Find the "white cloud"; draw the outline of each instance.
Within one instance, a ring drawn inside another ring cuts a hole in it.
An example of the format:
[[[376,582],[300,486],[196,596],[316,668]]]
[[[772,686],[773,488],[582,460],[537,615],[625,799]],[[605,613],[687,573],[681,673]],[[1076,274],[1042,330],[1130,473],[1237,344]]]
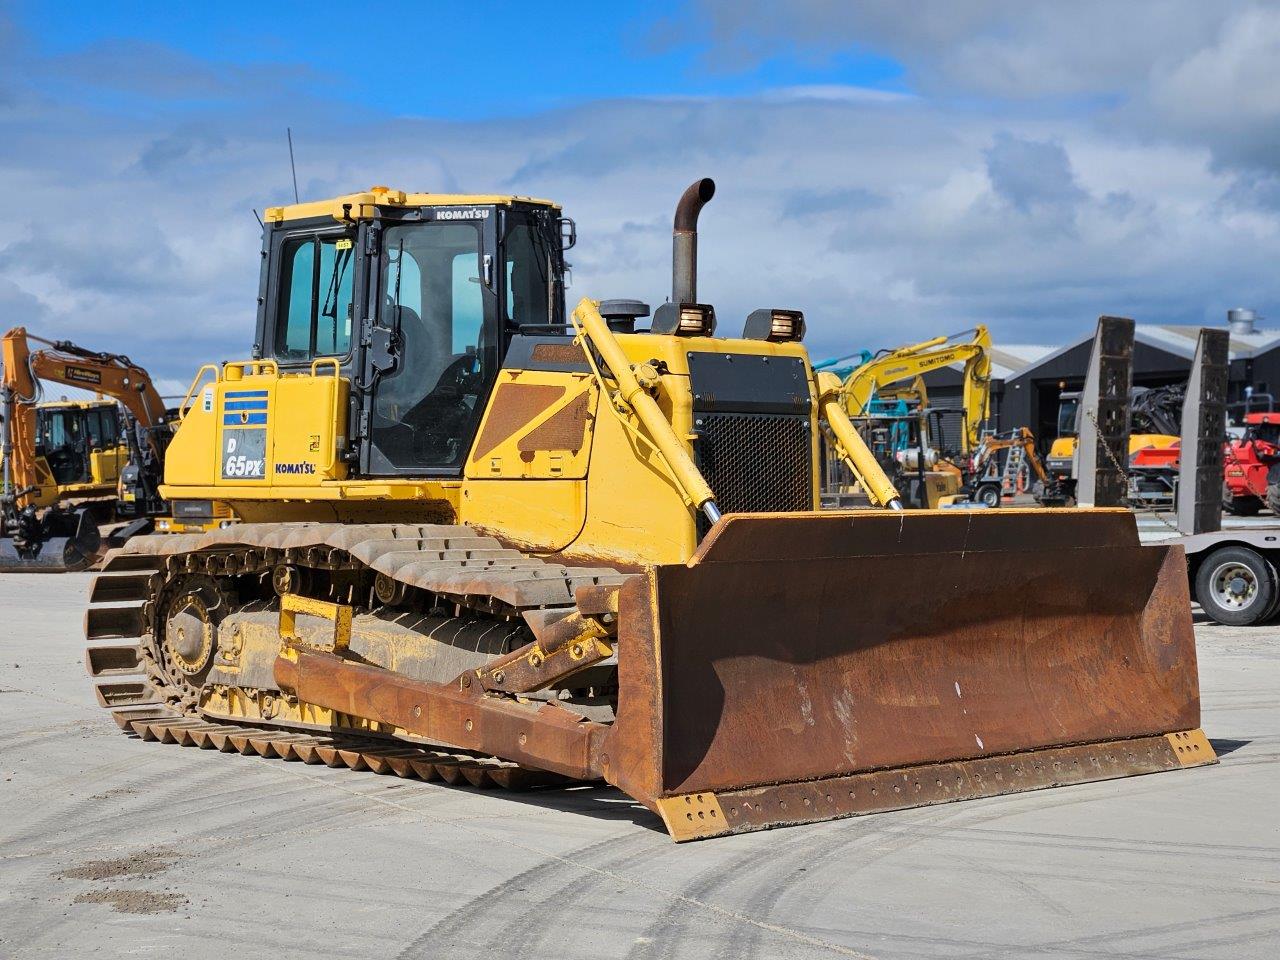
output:
[[[1145,321],[1218,322],[1226,308],[1241,303],[1280,315],[1280,281],[1275,275],[1280,185],[1263,172],[1227,169],[1220,146],[1195,134],[1214,111],[1187,103],[1185,130],[1157,118],[1178,105],[1143,99],[1140,117],[1116,133],[1122,115],[1019,102],[939,98],[928,82],[919,96],[874,96],[852,87],[775,91],[752,98],[595,101],[534,116],[471,123],[371,117],[299,91],[292,69],[276,70],[261,86],[230,67],[157,57],[139,74],[113,80],[134,99],[103,103],[77,79],[106,70],[100,50],[82,64],[12,57],[0,65],[0,172],[7,226],[0,238],[0,304],[8,320],[97,348],[122,350],[172,382],[183,382],[205,361],[248,355],[253,333],[260,233],[250,211],[292,196],[283,126],[294,126],[302,192],[316,198],[384,183],[406,189],[504,191],[556,198],[579,223],[572,296],[663,298],[669,290],[671,205],[696,176],[715,176],[721,189],[703,217],[701,294],[715,303],[726,333],[756,306],[798,306],[809,314],[813,352],[825,355],[899,343],[986,322],[1006,341],[1059,342],[1082,334],[1100,313],[1126,313]],[[1033,4],[1009,47],[968,91],[1020,84],[1038,55],[1053,90],[1080,95],[1137,83],[1207,85],[1209,102],[1257,79],[1236,70],[1212,80],[1212,61],[1199,65],[1197,50],[1243,50],[1229,20],[1193,37],[1204,17],[1184,10],[1191,26],[1157,26],[1150,32],[1172,45],[1167,67],[1120,58],[1119,25],[1098,38],[1087,70],[1070,71],[1091,31],[1078,24],[1053,43],[1057,4]],[[935,71],[955,71],[985,46],[1008,4],[938,5],[955,16],[891,16],[876,4],[859,4],[867,39],[918,51],[944,45],[949,53]],[[174,70],[198,91],[199,107],[137,91],[167,85]],[[831,44],[851,42],[842,19],[831,13]],[[823,24],[811,5],[796,7],[796,24]],[[1126,19],[1130,40],[1144,50],[1153,45]],[[1252,117],[1265,118],[1273,108],[1264,96]],[[108,69],[127,72],[129,59],[116,57]],[[738,21],[762,9],[746,3]]]

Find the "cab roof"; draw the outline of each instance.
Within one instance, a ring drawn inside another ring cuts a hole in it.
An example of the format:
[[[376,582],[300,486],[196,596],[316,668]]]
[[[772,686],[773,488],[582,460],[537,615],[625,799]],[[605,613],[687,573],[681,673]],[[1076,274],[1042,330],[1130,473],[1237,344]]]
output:
[[[117,407],[117,401],[106,398],[87,400],[77,400],[65,399],[41,401],[34,405],[37,410],[68,409],[92,409],[110,407]]]
[[[330,199],[267,208],[264,213],[264,222],[281,222],[329,216],[336,220],[370,218],[374,216],[376,207],[443,207],[451,206],[532,204],[558,210],[561,206],[549,200],[510,195],[470,194],[408,193],[383,186],[374,186],[365,192],[349,194]]]

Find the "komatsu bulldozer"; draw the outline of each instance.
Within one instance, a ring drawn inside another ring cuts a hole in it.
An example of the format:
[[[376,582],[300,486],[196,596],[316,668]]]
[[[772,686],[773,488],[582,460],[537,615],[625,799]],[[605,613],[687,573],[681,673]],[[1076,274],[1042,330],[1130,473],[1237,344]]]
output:
[[[686,190],[675,212],[673,296],[654,311],[634,300],[564,304],[565,255],[576,229],[554,203],[511,196],[408,194],[386,188],[267,210],[253,357],[203,368],[183,405],[162,488],[178,517],[234,516],[222,530],[135,538],[108,558],[86,613],[87,667],[119,725],[145,739],[481,786],[526,787],[605,780],[655,812],[677,841],[1214,762],[1200,723],[1194,639],[1181,551],[1140,545],[1128,511],[902,511],[896,492],[849,424],[835,375],[815,375],[803,346],[804,316],[794,309],[761,308],[732,334],[696,290],[696,218],[715,186],[703,179]],[[819,434],[839,448],[882,510],[818,510]]]

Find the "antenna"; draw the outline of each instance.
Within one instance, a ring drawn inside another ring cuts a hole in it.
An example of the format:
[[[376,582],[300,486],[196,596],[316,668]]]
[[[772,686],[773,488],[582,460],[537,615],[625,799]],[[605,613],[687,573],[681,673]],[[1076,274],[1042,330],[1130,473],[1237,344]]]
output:
[[[291,128],[287,128],[287,135],[292,176],[295,199],[295,203],[300,203],[296,172],[296,167],[294,159],[294,152],[292,139]]]

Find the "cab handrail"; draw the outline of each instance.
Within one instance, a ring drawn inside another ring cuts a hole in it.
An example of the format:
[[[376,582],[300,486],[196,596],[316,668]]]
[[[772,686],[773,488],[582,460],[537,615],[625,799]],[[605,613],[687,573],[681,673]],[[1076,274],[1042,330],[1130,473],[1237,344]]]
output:
[[[184,420],[197,389],[202,385],[206,372],[213,374],[213,383],[215,384],[221,381],[221,369],[217,364],[208,363],[201,366],[197,372],[180,405],[177,413],[179,420]]]

